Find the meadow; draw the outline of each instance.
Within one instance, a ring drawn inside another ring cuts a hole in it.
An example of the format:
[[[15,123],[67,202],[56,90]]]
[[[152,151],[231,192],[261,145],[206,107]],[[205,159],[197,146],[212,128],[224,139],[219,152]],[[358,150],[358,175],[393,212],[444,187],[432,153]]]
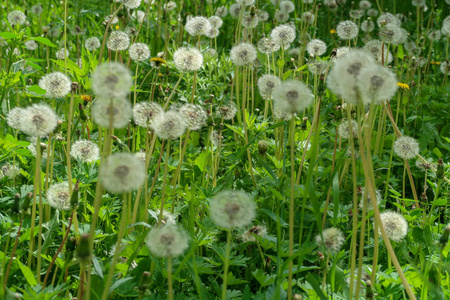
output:
[[[313,299],[450,299],[450,203],[450,86],[449,82],[450,0],[175,0],[0,0],[0,299],[74,299],[87,300],[126,299],[286,299],[290,300]]]

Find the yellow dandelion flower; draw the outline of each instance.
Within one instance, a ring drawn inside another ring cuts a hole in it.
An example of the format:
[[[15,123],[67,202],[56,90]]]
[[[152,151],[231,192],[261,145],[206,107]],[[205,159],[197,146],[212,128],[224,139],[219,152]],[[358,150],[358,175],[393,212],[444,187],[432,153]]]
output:
[[[163,59],[158,57],[154,57],[150,59],[150,61],[155,63],[157,65],[162,64],[166,64],[166,61]]]
[[[116,25],[115,28],[117,30],[120,28],[119,25]]]
[[[399,82],[397,84],[401,89],[405,89],[409,90],[410,88],[408,84]]]
[[[330,34],[336,34],[337,31],[335,29],[331,29],[330,32]]]
[[[90,102],[92,100],[92,96],[91,95],[83,94],[82,96],[81,94],[81,99],[85,102]]]

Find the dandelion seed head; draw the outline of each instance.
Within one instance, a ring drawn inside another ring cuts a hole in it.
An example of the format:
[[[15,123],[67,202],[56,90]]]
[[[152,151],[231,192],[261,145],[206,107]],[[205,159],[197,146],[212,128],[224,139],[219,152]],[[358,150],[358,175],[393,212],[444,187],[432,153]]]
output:
[[[324,62],[316,62],[314,63],[309,63],[308,65],[308,69],[312,74],[316,75],[320,75],[325,74],[328,68],[328,64]]]
[[[146,240],[146,244],[152,254],[158,257],[175,257],[179,256],[185,252],[189,245],[189,240],[188,235],[186,231],[180,227],[173,225],[164,225],[166,226],[153,227],[147,236]]]
[[[129,47],[130,43],[130,41],[129,37],[125,32],[121,31],[113,31],[110,35],[107,41],[107,47],[112,51],[121,51],[125,50]]]
[[[38,45],[34,40],[29,40],[24,43],[27,50],[33,51],[33,50],[37,49]]]
[[[140,6],[141,2],[141,0],[122,0],[122,2],[126,8],[130,9],[134,9]]]
[[[22,116],[25,110],[24,108],[18,107],[13,107],[9,112],[6,119],[7,121],[8,126],[14,129],[20,129],[20,127],[22,123]]]
[[[281,1],[279,5],[279,9],[284,12],[289,14],[295,10],[295,6],[292,1],[286,0],[282,1]]]
[[[363,68],[372,64],[375,64],[375,60],[372,54],[366,50],[358,49],[353,49],[336,61],[328,74],[327,81],[327,86],[331,91],[344,99],[348,103],[357,105],[360,98],[360,92],[357,85],[359,76]]]
[[[367,199],[366,205],[367,209],[368,210],[373,210],[374,207],[373,207],[370,193],[367,190],[367,195],[365,195],[366,191],[364,187],[361,190],[361,196],[359,206],[362,210],[364,206],[364,202],[365,196]],[[377,206],[379,206],[382,200],[382,198],[381,191],[377,189],[375,190],[376,200]]]
[[[405,218],[401,214],[391,211],[386,211],[380,214],[381,222],[386,232],[388,238],[393,241],[399,242],[407,235],[408,229],[408,224]]]
[[[267,227],[263,225],[255,225],[250,228],[242,233],[240,237],[242,241],[242,242],[246,243],[247,242],[256,242],[256,236],[262,237],[266,235],[267,235]]]
[[[73,158],[81,161],[87,163],[91,163],[97,161],[100,157],[99,148],[96,143],[93,142],[88,140],[77,140],[71,145],[71,149],[70,153]]]
[[[318,39],[313,39],[307,44],[306,49],[310,55],[311,56],[319,56],[323,55],[326,51],[327,47],[325,43],[322,40]]]
[[[230,52],[230,57],[233,63],[238,66],[243,66],[251,64],[257,57],[256,49],[255,48],[252,44],[243,42],[237,45],[233,46]]]
[[[430,39],[432,41],[439,41],[441,39],[442,35],[440,30],[434,30],[428,34],[428,39]]]
[[[253,201],[248,194],[242,191],[230,190],[219,192],[210,202],[210,214],[211,218],[215,223],[217,225],[228,229],[241,228],[251,223],[256,214],[255,205]]]
[[[363,0],[359,2],[359,8],[363,10],[366,10],[370,9],[372,5],[370,1],[364,0]]]
[[[128,94],[133,83],[131,73],[123,64],[111,62],[106,62],[97,67],[92,76],[92,88],[96,95],[103,98],[125,98]]]
[[[210,134],[210,140],[213,146],[215,147],[219,147],[221,143],[222,137],[216,130],[212,130]]]
[[[129,51],[130,58],[135,61],[142,61],[147,60],[150,56],[150,51],[147,45],[143,43],[135,43],[130,46]]]
[[[378,16],[378,11],[375,9],[372,8],[367,10],[367,14],[368,16],[373,18]]]
[[[297,80],[287,80],[282,82],[274,88],[272,95],[274,101],[274,105],[278,110],[290,113],[298,113],[302,112],[312,104],[313,98],[312,92],[308,86],[301,82]]]
[[[314,23],[315,19],[315,15],[312,13],[308,11],[307,11],[303,13],[302,17],[303,21],[305,21],[307,23],[312,25]]]
[[[16,176],[20,174],[20,169],[19,165],[15,164],[5,163],[1,168],[0,173],[4,174],[2,175],[12,179],[16,177]]]
[[[370,51],[378,63],[383,63],[387,62],[388,64],[392,62],[393,58],[392,54],[388,49],[387,45],[383,45],[383,43],[379,40],[371,40],[365,44],[364,49]]]
[[[364,14],[364,10],[358,9],[354,10],[351,10],[349,14],[351,18],[358,19],[360,19]]]
[[[133,111],[133,118],[136,124],[139,126],[146,128],[151,127],[152,124],[155,117],[159,115],[164,113],[164,111],[161,105],[155,102],[139,102],[134,106]]]
[[[185,72],[195,71],[201,68],[203,64],[203,56],[199,50],[195,48],[181,47],[174,52],[173,57],[174,63],[178,70]]]
[[[40,5],[35,5],[31,7],[31,11],[33,14],[40,15],[43,11],[43,7]]]
[[[156,135],[161,139],[165,140],[170,139],[176,139],[183,135],[186,129],[186,123],[180,113],[175,111],[171,110],[169,111],[158,115],[154,118],[152,126],[154,130]]]
[[[119,98],[98,98],[94,103],[92,110],[92,115],[94,120],[100,127],[109,128],[111,122],[112,128],[122,128],[126,126],[131,118],[132,113],[132,109],[130,104],[127,99]]]
[[[350,137],[355,138],[357,137],[358,129],[358,125],[356,121],[355,120],[351,120],[351,129],[350,129],[348,120],[344,119],[343,119],[340,124],[338,128],[338,132],[340,137],[344,139],[349,139]]]
[[[25,24],[26,20],[26,17],[24,13],[20,11],[16,10],[12,11],[7,15],[8,22],[12,25],[21,25]]]
[[[375,28],[375,23],[373,21],[369,20],[366,20],[361,23],[361,30],[365,32],[372,32]]]
[[[377,19],[377,23],[379,27],[382,27],[382,25],[392,25],[398,27],[401,25],[401,21],[395,16],[390,13],[384,13]]]
[[[407,136],[402,136],[397,139],[394,144],[394,153],[401,158],[408,160],[416,157],[419,153],[419,145],[415,139],[411,137]]]
[[[339,252],[339,251],[343,244],[345,240],[344,236],[341,230],[340,230],[336,228],[332,227],[324,230],[323,231],[321,236],[320,234],[316,236],[316,242],[319,246],[321,249],[323,246],[328,253],[333,254]]]
[[[379,33],[379,35],[382,41],[387,44],[392,44],[396,45],[397,44],[401,41],[403,34],[403,33],[399,27],[394,25],[386,25],[382,27],[381,26]]]
[[[274,116],[276,120],[285,121],[287,121],[291,119],[294,115],[293,113],[286,112],[282,111],[275,107],[274,110]]]
[[[47,200],[50,206],[51,206],[59,210],[70,210],[71,208],[70,200],[71,196],[69,190],[69,186],[68,182],[61,182],[59,183],[55,183],[51,185],[47,191]]]
[[[119,20],[117,16],[110,15],[105,17],[105,22],[110,22],[110,24],[114,24],[118,23]]]
[[[350,21],[342,21],[337,25],[336,30],[338,35],[342,40],[346,40],[355,38],[358,34],[358,27],[354,22]]]
[[[186,22],[185,29],[191,36],[197,36],[204,35],[211,30],[211,24],[207,18],[201,16],[197,16],[191,18]]]
[[[236,3],[243,6],[250,6],[254,4],[255,4],[255,0],[236,0]]]
[[[175,9],[177,6],[176,2],[172,1],[167,2],[165,5],[164,3],[164,8],[166,11],[170,11]]]
[[[269,13],[267,11],[259,9],[260,10],[257,10],[256,14],[258,18],[259,22],[266,22],[269,18]]]
[[[21,121],[20,130],[21,130],[28,135],[33,136],[45,136],[52,132],[56,128],[58,119],[54,111],[51,107],[46,104],[34,104],[25,108],[21,117]]]
[[[242,7],[242,6],[237,3],[235,3],[230,6],[229,11],[230,15],[234,18],[238,18],[240,14]]]
[[[219,30],[215,28],[211,28],[211,29],[208,33],[204,34],[206,35],[206,37],[213,39],[211,38],[215,38],[219,35],[220,31]]]
[[[145,17],[145,12],[138,10],[136,10],[132,13],[131,18],[135,20],[139,23],[142,23]]]
[[[212,28],[218,29],[222,27],[223,23],[223,21],[221,17],[217,16],[212,16],[208,18],[208,19],[210,23]]]
[[[362,98],[365,104],[369,104],[373,101],[374,104],[380,104],[383,102],[392,98],[398,90],[397,79],[396,75],[390,69],[380,65],[376,64],[367,67],[363,69],[359,77],[358,82],[358,87]]]
[[[227,16],[228,14],[228,10],[225,6],[221,6],[217,8],[216,11],[215,15],[221,18],[223,18]]]
[[[229,102],[228,104],[224,105],[223,105],[218,108],[216,113],[219,118],[223,118],[225,120],[230,120],[234,118],[237,112],[237,108],[235,103],[233,102]]]
[[[422,7],[426,5],[426,1],[424,0],[412,0],[412,5],[418,7],[416,6]]]
[[[279,10],[275,12],[274,18],[280,23],[284,23],[288,21],[289,19],[289,14],[283,11]]]
[[[125,153],[115,153],[107,157],[100,166],[99,171],[99,180],[106,191],[113,193],[121,193],[130,192],[140,187],[143,183],[146,176],[145,168],[141,161],[134,156],[133,154],[124,152]]]
[[[288,51],[288,55],[293,56],[299,56],[301,53],[300,48],[293,48]]]
[[[450,63],[447,59],[447,61],[443,61],[440,65],[440,71],[445,75],[450,75]]]
[[[273,42],[270,38],[264,37],[258,41],[257,46],[258,50],[262,53],[267,54],[278,51],[280,49],[280,45],[277,44]]]
[[[191,104],[187,103],[182,106],[178,109],[178,111],[184,120],[188,129],[195,131],[200,129],[204,126],[205,126],[207,119],[207,115],[205,110],[199,105]]]
[[[265,74],[259,78],[257,83],[259,91],[261,95],[264,99],[270,99],[275,88],[277,86],[281,83],[281,80],[276,76],[269,74]]]
[[[287,47],[287,46],[293,42],[296,36],[295,30],[293,27],[286,25],[279,25],[272,30],[270,36],[273,42],[281,46]]]
[[[85,42],[85,48],[90,51],[93,51],[99,48],[100,48],[101,45],[99,39],[96,37],[90,37],[92,38],[88,38]]]
[[[52,98],[62,98],[66,96],[71,90],[71,86],[72,82],[66,75],[60,72],[54,72],[48,74],[41,78],[38,84],[42,89],[46,90],[46,96]]]
[[[244,13],[241,20],[241,23],[244,28],[256,28],[259,22],[259,18],[255,15],[251,15],[250,13]]]
[[[63,48],[61,49],[57,51],[56,51],[55,55],[58,60],[63,60],[67,57],[68,59],[70,52],[66,49]]]

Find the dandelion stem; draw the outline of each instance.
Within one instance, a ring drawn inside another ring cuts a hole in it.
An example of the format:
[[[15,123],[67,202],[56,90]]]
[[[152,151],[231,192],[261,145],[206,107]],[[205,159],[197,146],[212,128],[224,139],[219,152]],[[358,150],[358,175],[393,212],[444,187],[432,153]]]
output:
[[[227,288],[227,281],[229,264],[231,245],[231,230],[227,230],[227,240],[225,256],[224,267],[223,279],[222,292],[222,300],[226,300]]]

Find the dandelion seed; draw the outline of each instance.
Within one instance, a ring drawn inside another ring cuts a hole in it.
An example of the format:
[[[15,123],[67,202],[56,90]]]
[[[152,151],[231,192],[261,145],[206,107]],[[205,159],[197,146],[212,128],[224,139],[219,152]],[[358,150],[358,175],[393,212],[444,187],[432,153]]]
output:
[[[70,153],[73,158],[81,161],[87,163],[91,163],[97,161],[100,157],[98,145],[93,142],[88,140],[77,140],[71,145],[71,149]]]
[[[52,98],[62,98],[66,96],[71,90],[71,86],[72,82],[66,75],[60,72],[54,72],[48,74],[41,78],[38,84],[42,89],[46,90],[46,96]]]
[[[256,14],[258,18],[259,22],[266,22],[269,18],[269,13],[267,11],[263,10],[257,10]]]
[[[145,16],[145,12],[138,10],[137,10],[132,13],[131,18],[135,20],[139,23],[142,23],[144,20]]]
[[[224,6],[221,6],[217,8],[216,11],[215,15],[221,18],[222,18],[226,17],[228,13],[228,9]]]
[[[362,210],[364,206],[364,202],[365,196],[367,199],[366,205],[367,209],[368,210],[373,210],[373,208],[374,208],[372,204],[370,192],[366,191],[364,187],[361,190],[361,196],[360,203],[359,205]],[[382,200],[382,196],[380,190],[376,189],[375,192],[376,198],[376,202],[377,206],[380,204]],[[365,193],[366,193],[368,194],[366,196]]]
[[[355,38],[358,34],[358,27],[354,22],[350,21],[341,21],[336,28],[338,36],[343,40],[346,40]]]
[[[387,211],[380,214],[381,222],[384,228],[389,239],[396,242],[400,242],[407,234],[408,228],[408,224],[405,218],[401,214],[391,211]]]
[[[173,57],[174,63],[177,69],[184,72],[194,71],[198,70],[202,67],[203,63],[203,56],[199,50],[195,48],[182,47],[178,49],[174,52]]]
[[[274,101],[274,106],[279,110],[284,112],[293,113],[298,113],[302,112],[312,104],[313,98],[312,92],[308,86],[301,82],[297,80],[287,80],[276,86],[272,94],[272,97]]]
[[[345,240],[343,233],[339,229],[333,227],[323,230],[323,231],[321,236],[320,234],[316,236],[316,242],[320,248],[324,248],[328,253],[333,254],[339,252],[339,251],[343,244]]]
[[[311,25],[314,24],[315,18],[314,14],[308,11],[307,11],[303,13],[302,18],[303,21]]]
[[[352,49],[345,55],[335,62],[335,63],[328,75],[327,82],[327,86],[330,90],[344,99],[348,103],[356,105],[361,101],[360,92],[358,86],[358,79],[363,68],[376,63],[375,60],[371,54],[371,53],[365,50],[357,49]]]
[[[227,190],[229,191],[223,191],[217,194],[210,202],[210,214],[212,219],[217,225],[228,229],[241,228],[251,223],[256,214],[255,205],[250,197],[244,191]]]
[[[205,126],[207,120],[207,116],[206,111],[199,105],[191,104],[187,103],[189,104],[185,104],[178,109],[178,111],[183,118],[186,124],[186,127],[191,130],[195,131],[200,129],[204,126]]]
[[[270,54],[270,53],[278,51],[280,49],[280,45],[279,45],[275,43],[269,38],[264,37],[259,40],[257,44],[257,47],[260,52],[266,54]]]
[[[276,76],[269,74],[265,74],[259,78],[257,83],[259,91],[261,95],[264,99],[270,99],[275,88],[277,86],[281,83],[281,80]]]
[[[24,43],[27,50],[33,51],[33,50],[37,49],[38,45],[34,40],[29,40]]]
[[[16,164],[5,163],[1,168],[0,173],[4,174],[2,175],[12,179],[16,177],[16,176],[20,174],[20,167]]]
[[[92,76],[92,88],[97,96],[104,98],[125,98],[128,94],[133,83],[130,71],[123,65],[119,63],[109,62],[108,63],[104,63],[97,67]]]
[[[90,51],[93,51],[99,48],[100,48],[101,45],[99,39],[96,37],[90,37],[92,38],[88,38],[85,42],[85,48]]]
[[[151,127],[152,123],[156,116],[157,116],[164,113],[164,111],[161,105],[155,102],[139,102],[134,106],[133,111],[133,116],[134,120],[137,125],[142,127],[147,128]]]
[[[372,32],[375,28],[375,23],[373,21],[369,20],[366,20],[361,23],[361,30],[365,32]]]
[[[11,11],[7,16],[8,22],[12,25],[21,25],[25,24],[26,20],[26,17],[24,13],[20,11],[16,10],[15,11]]]
[[[380,65],[372,65],[367,67],[362,70],[358,80],[358,87],[362,98],[365,104],[369,104],[373,101],[374,104],[380,104],[385,101],[390,99],[394,96],[398,89],[396,75],[389,69]]]
[[[124,193],[133,191],[140,187],[143,183],[146,176],[145,168],[141,161],[132,154],[130,153],[114,153],[105,159],[100,166],[99,171],[99,179],[106,191],[113,193]]]
[[[348,120],[344,119],[343,119],[340,124],[338,128],[338,132],[340,137],[344,139],[349,139],[350,137],[355,138],[357,137],[358,131],[358,125],[356,121],[355,120],[351,120],[351,129],[350,129]]]
[[[272,30],[270,35],[273,42],[281,46],[287,47],[287,46],[293,42],[296,36],[295,30],[293,27],[286,25],[279,25]]]
[[[310,55],[311,56],[319,56],[323,55],[326,51],[327,47],[325,43],[321,40],[317,39],[313,39],[307,44],[306,49]]]
[[[237,108],[235,103],[233,102],[228,103],[230,104],[224,105],[219,107],[216,113],[219,118],[223,118],[225,120],[230,120],[234,118],[237,112]]]
[[[328,64],[323,62],[318,62],[314,63],[309,63],[308,66],[308,70],[314,75],[320,75],[325,74],[328,68]]]
[[[398,27],[400,27],[401,23],[401,21],[395,16],[390,13],[385,13],[381,15],[380,16],[377,21],[378,26],[381,27],[383,26],[381,25],[392,25]]]
[[[43,11],[43,9],[41,5],[35,5],[31,7],[31,11],[33,14],[40,15]]]
[[[51,206],[59,210],[70,210],[71,208],[70,200],[71,196],[69,190],[69,186],[68,182],[59,182],[61,183],[56,183],[51,185],[47,191],[47,200],[50,206]]]
[[[154,118],[152,126],[154,130],[156,135],[161,139],[165,140],[170,139],[176,139],[183,135],[186,129],[186,124],[182,116],[177,112],[173,111],[169,111],[158,115]]]
[[[255,226],[254,226],[242,233],[240,237],[242,241],[242,242],[246,243],[247,242],[256,242],[256,236],[263,237],[266,235],[267,235],[267,227],[262,225],[257,225]]]
[[[288,13],[288,14],[294,11],[295,9],[295,5],[291,2],[293,1],[286,0],[285,1],[281,1],[279,5],[279,9],[284,12]]]
[[[127,99],[119,98],[98,98],[94,103],[92,110],[92,115],[94,120],[98,125],[102,127],[109,128],[111,122],[112,128],[121,128],[125,127],[128,123],[131,117],[132,113],[132,109],[130,104]]]
[[[141,2],[141,0],[122,0],[122,2],[126,8],[130,9],[134,9],[140,6]]]
[[[45,136],[52,132],[56,128],[57,124],[57,117],[54,111],[51,107],[46,104],[34,104],[25,108],[22,115],[20,119],[21,121],[20,129],[28,135],[33,136]]]
[[[394,153],[401,158],[408,160],[416,157],[419,153],[419,145],[415,139],[411,137],[407,136],[402,136],[395,141],[394,146]]]
[[[209,21],[212,27],[213,28],[217,29],[221,28],[223,24],[223,20],[220,17],[216,16],[212,16],[208,18]]]
[[[360,9],[365,10],[366,10],[370,9],[372,5],[370,1],[364,0],[363,0],[359,2],[359,5]]]
[[[142,61],[147,60],[150,56],[150,51],[147,45],[143,43],[135,43],[130,46],[129,51],[130,58],[135,61]]]
[[[191,36],[197,36],[204,35],[211,30],[211,24],[207,18],[201,16],[197,16],[190,19],[186,22],[185,29]]]
[[[20,127],[22,123],[22,116],[25,110],[26,109],[24,109],[20,107],[14,107],[14,108],[10,110],[6,118],[8,126],[14,129],[20,129]]]
[[[180,227],[173,225],[164,225],[166,226],[153,227],[147,236],[146,240],[146,244],[152,254],[158,257],[176,257],[182,255],[189,246],[189,240],[188,235],[186,231]]]
[[[130,41],[129,37],[125,32],[119,31],[113,31],[110,35],[108,40],[107,41],[107,47],[112,51],[120,51],[125,50],[129,47]]]
[[[252,44],[248,43],[240,43],[240,44],[233,46],[230,52],[230,57],[233,63],[238,66],[245,66],[251,64],[257,57],[256,49],[255,48]]]

